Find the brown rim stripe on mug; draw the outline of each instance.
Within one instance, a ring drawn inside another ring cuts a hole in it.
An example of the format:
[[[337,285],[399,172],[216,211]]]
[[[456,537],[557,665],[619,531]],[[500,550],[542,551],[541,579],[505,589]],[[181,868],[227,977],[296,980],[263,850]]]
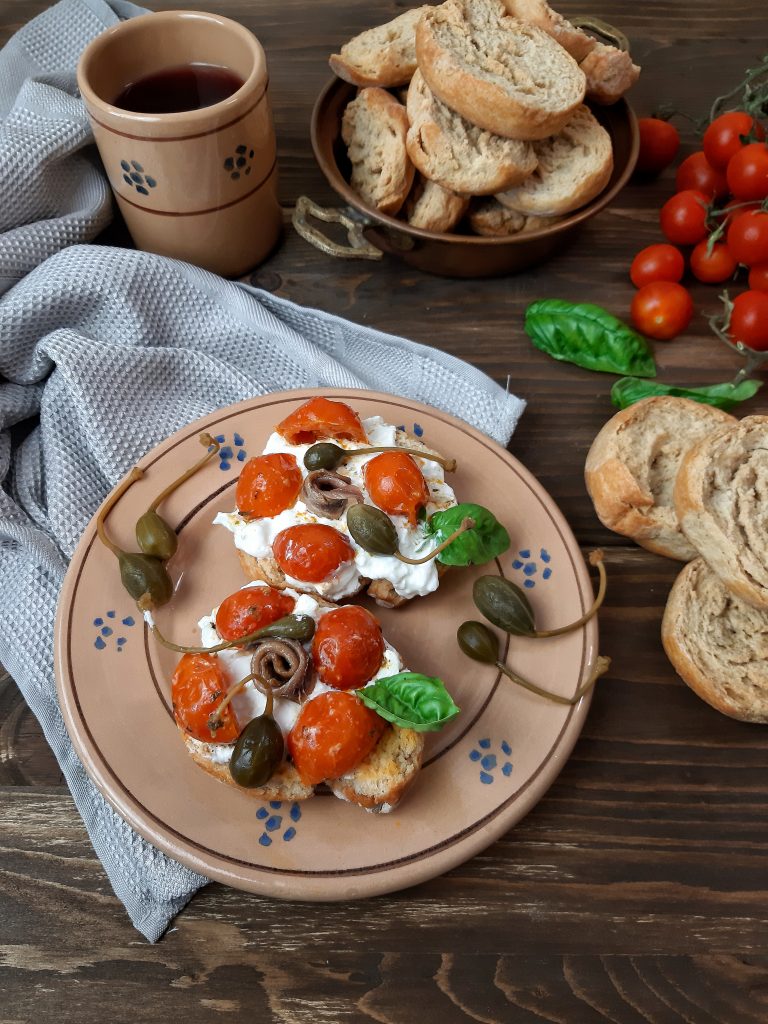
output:
[[[267,79],[263,91],[253,105],[236,118],[213,129],[193,134],[168,137],[158,137],[132,134],[114,129],[101,121],[89,110],[90,119],[111,134],[138,141],[164,142],[175,142],[191,140],[215,134],[236,124],[247,116],[260,105],[266,95],[269,84],[269,79]]]
[[[121,193],[117,193],[120,200],[144,212],[161,216],[174,217],[185,217],[205,215],[225,209],[244,201],[262,188],[269,180],[276,171],[277,157],[275,157],[272,166],[263,179],[256,184],[253,188],[243,195],[229,202],[207,209],[181,212],[158,210],[142,205],[128,198]]]

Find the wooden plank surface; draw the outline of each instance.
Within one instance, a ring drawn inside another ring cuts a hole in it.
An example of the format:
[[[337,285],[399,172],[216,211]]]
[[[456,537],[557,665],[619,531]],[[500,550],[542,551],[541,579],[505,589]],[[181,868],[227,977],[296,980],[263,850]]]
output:
[[[673,674],[659,643],[660,617],[677,565],[625,544],[599,527],[583,487],[585,450],[610,412],[609,378],[555,363],[531,348],[520,327],[525,306],[539,296],[594,301],[625,317],[632,292],[626,273],[633,252],[658,239],[657,209],[672,187],[669,174],[656,183],[634,183],[561,254],[541,269],[507,280],[455,282],[417,274],[389,257],[380,265],[334,262],[291,234],[272,258],[252,275],[253,283],[294,300],[433,345],[471,360],[530,403],[510,448],[538,476],[560,505],[583,546],[606,545],[611,590],[601,620],[601,649],[614,659],[611,674],[601,681],[581,739],[551,791],[520,825],[483,854],[445,876],[410,891],[361,903],[322,905],[275,902],[213,884],[196,897],[160,944],[152,948],[133,931],[101,868],[39,728],[7,676],[0,684],[0,1024],[33,1021],[127,1021],[249,1019],[260,1024],[518,1022],[679,1022],[735,1024],[768,1020],[768,820],[767,731],[727,720],[697,700]],[[589,11],[621,26],[645,72],[631,99],[639,114],[668,102],[699,116],[759,58],[767,42],[763,1],[665,0],[634,4],[600,0]],[[335,200],[312,159],[307,130],[313,99],[328,76],[325,58],[345,37],[399,13],[408,3],[317,0],[185,0],[185,7],[219,10],[252,28],[267,47],[280,152],[281,197],[288,206],[303,192],[324,203]],[[656,348],[661,378],[683,384],[730,379],[739,361],[708,335],[702,311],[714,311],[717,289],[695,286],[697,316],[687,337]],[[0,42],[47,4],[32,0],[0,0]],[[563,13],[582,13],[582,5],[562,0]]]

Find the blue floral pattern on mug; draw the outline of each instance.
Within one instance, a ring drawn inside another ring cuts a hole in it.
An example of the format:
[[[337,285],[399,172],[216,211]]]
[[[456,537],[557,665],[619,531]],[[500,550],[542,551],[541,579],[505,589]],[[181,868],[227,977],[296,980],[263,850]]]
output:
[[[254,149],[242,143],[236,147],[235,155],[227,157],[224,161],[223,166],[224,170],[228,173],[232,180],[238,180],[243,176],[251,175],[252,163],[255,153]]]
[[[122,176],[125,183],[136,190],[140,194],[145,196],[149,195],[149,189],[153,189],[157,187],[157,183],[156,179],[144,171],[143,166],[134,160],[129,161],[123,158],[120,165],[123,173]]]

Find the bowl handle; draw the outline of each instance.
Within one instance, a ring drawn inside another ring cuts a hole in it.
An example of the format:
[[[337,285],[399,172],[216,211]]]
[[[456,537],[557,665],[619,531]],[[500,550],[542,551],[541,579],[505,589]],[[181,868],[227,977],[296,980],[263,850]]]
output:
[[[630,46],[628,38],[619,30],[601,19],[590,15],[571,17],[571,22],[575,27],[586,30],[599,37],[601,41],[606,42],[624,52],[629,52]]]
[[[319,250],[331,256],[346,259],[360,258],[379,261],[383,256],[383,252],[368,241],[362,233],[366,223],[355,220],[339,208],[325,208],[316,204],[306,196],[299,196],[292,217],[292,224],[300,236]],[[327,223],[341,223],[347,230],[350,245],[343,245],[332,240],[309,222],[310,216]]]

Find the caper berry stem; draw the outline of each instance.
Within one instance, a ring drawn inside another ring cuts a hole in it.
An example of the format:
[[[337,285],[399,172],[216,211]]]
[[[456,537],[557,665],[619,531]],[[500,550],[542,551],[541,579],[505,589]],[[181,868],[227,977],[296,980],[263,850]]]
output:
[[[592,688],[599,677],[607,672],[611,663],[610,658],[598,656],[594,667],[588,678],[577,690],[573,697],[567,698],[551,692],[532,683],[512,670],[501,661],[496,661],[496,666],[513,682],[531,692],[560,705],[573,706]]]
[[[232,648],[245,646],[265,637],[272,637],[279,634],[275,629],[282,624],[286,624],[286,636],[290,638],[291,631],[287,627],[289,622],[300,626],[310,617],[301,615],[292,615],[233,640],[224,641],[211,647],[197,646],[189,646],[177,644],[167,639],[154,621],[148,623],[154,635],[160,644],[168,649],[179,653],[200,654],[215,654]],[[311,632],[306,639],[311,639]]]
[[[156,511],[160,504],[174,491],[209,462],[220,450],[221,444],[207,432],[199,434],[199,443],[209,449],[203,457],[167,486],[154,500],[149,506],[149,510]]]
[[[374,446],[355,450],[349,449],[344,449],[344,455],[341,461],[349,457],[388,452],[404,452],[414,457],[437,463],[442,466],[445,472],[455,472],[457,467],[456,459],[443,457],[433,453],[401,446]]]
[[[214,733],[221,725],[221,714],[235,696],[242,691],[249,682],[254,682],[258,689],[266,696],[266,704],[261,716],[273,717],[274,709],[274,698],[271,686],[265,686],[263,681],[255,674],[251,673],[238,681],[228,690],[224,698],[213,713],[209,716],[208,723],[209,729]]]
[[[470,517],[466,517],[455,531],[438,546],[426,555],[419,558],[411,558],[402,554],[398,551],[394,551],[394,556],[405,563],[415,565],[422,564],[434,558],[445,549],[462,534],[475,526],[475,520]]]
[[[128,475],[107,500],[97,518],[96,524],[98,537],[103,544],[117,557],[125,553],[122,549],[117,546],[108,536],[105,526],[105,521],[115,504],[131,486],[135,482],[144,476],[144,471],[138,467],[133,467]]]
[[[537,638],[549,638],[569,633],[577,629],[592,619],[603,603],[607,587],[607,576],[603,560],[604,554],[600,548],[590,553],[589,558],[590,564],[596,567],[600,576],[598,593],[590,609],[577,620],[565,626],[552,630],[534,631],[526,635]]]

